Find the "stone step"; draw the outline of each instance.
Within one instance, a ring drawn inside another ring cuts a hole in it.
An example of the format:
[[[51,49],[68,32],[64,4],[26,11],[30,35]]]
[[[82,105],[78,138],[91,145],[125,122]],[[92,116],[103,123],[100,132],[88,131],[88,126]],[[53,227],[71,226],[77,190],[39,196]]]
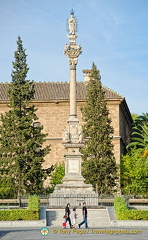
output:
[[[107,209],[88,209],[88,224],[89,228],[102,227],[109,227],[111,226],[110,221],[108,214],[108,213]],[[47,222],[47,226],[56,227],[62,227],[62,222],[65,211],[65,209],[48,209],[46,210]],[[78,225],[83,219],[82,213],[82,209],[77,209],[76,213],[78,214],[77,216],[76,223],[76,227],[78,227]],[[69,223],[67,223],[67,228],[69,228]],[[86,227],[84,226],[86,225],[82,225],[82,228]],[[72,209],[71,210],[72,212]]]

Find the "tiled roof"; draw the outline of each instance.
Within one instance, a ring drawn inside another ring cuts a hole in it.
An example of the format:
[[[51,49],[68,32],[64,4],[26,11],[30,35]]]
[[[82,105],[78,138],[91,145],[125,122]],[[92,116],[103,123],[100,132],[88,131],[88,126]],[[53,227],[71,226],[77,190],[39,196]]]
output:
[[[38,101],[61,100],[68,100],[69,98],[69,82],[35,82],[35,100]],[[86,90],[86,84],[83,82],[77,82],[77,99],[80,100],[85,100]],[[0,101],[8,101],[7,90],[9,83],[0,83]],[[105,95],[106,99],[123,99],[123,97],[117,93],[103,86],[103,90],[105,91]]]

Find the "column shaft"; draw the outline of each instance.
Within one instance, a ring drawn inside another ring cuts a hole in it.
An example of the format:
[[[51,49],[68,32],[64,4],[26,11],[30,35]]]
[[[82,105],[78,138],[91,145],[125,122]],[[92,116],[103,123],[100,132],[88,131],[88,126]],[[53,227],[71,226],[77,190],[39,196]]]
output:
[[[77,104],[76,100],[77,102],[76,91],[76,69],[70,69],[70,117],[72,117],[76,118],[77,116]]]

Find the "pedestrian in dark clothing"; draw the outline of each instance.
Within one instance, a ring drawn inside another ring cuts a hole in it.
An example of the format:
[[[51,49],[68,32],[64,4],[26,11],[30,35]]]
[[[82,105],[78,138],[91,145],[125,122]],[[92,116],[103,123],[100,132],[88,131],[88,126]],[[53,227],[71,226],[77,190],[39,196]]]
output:
[[[83,205],[82,212],[83,216],[83,220],[79,225],[78,223],[79,229],[81,225],[85,223],[85,228],[88,228],[87,219],[87,213],[86,202],[84,202]]]
[[[69,202],[66,206],[65,210],[65,214],[67,218],[66,221],[67,222],[68,220],[70,227],[71,228],[72,228],[70,216],[70,205]]]

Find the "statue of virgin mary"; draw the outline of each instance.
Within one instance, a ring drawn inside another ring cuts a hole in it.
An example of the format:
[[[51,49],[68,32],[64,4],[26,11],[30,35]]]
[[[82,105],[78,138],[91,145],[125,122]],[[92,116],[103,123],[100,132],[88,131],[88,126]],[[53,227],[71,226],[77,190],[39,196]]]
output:
[[[74,12],[72,9],[70,15],[71,13],[71,15],[69,19],[68,20],[68,26],[70,34],[75,34],[76,30],[76,21],[74,16]]]

